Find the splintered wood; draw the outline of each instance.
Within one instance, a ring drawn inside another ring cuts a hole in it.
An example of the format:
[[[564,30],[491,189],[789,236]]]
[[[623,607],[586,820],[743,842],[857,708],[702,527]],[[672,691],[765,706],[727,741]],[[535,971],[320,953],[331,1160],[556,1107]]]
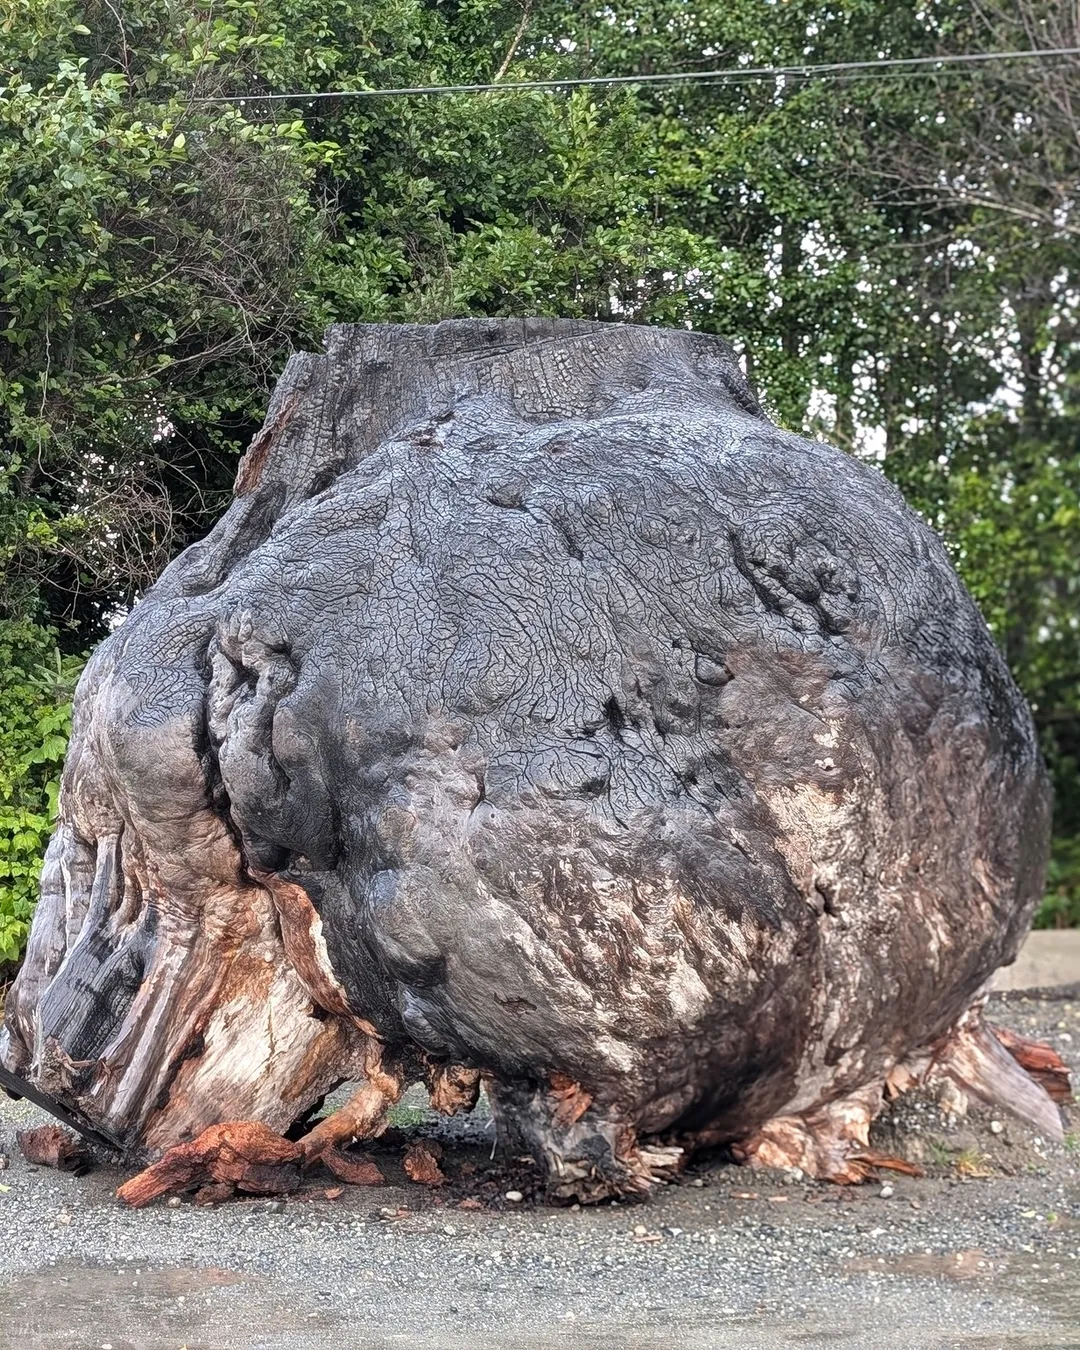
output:
[[[355,1186],[376,1186],[385,1183],[383,1173],[372,1158],[339,1146],[324,1147],[314,1159],[306,1155],[302,1141],[297,1144],[255,1122],[230,1122],[209,1127],[195,1140],[168,1150],[160,1160],[123,1184],[116,1193],[120,1200],[133,1207],[143,1207],[163,1195],[194,1191],[196,1205],[213,1205],[231,1198],[235,1192],[269,1195],[299,1190],[305,1169],[321,1163],[340,1181]],[[410,1180],[433,1188],[443,1185],[447,1179],[440,1166],[441,1146],[433,1141],[413,1141],[404,1152],[404,1169]],[[340,1187],[334,1189],[335,1198],[343,1193]]]
[[[925,1177],[926,1173],[922,1167],[909,1160],[870,1149],[866,1149],[849,1155],[854,1162],[861,1163],[873,1168],[889,1170],[913,1177],[920,1178]]]
[[[564,1075],[556,1073],[550,1076],[552,1111],[552,1122],[558,1128],[567,1130],[579,1120],[592,1103],[592,1097],[576,1082]]]
[[[1073,1100],[1069,1070],[1057,1052],[1045,1043],[1024,1037],[996,1024],[988,1024],[995,1037],[1017,1062],[1046,1092],[1055,1103],[1066,1104]]]

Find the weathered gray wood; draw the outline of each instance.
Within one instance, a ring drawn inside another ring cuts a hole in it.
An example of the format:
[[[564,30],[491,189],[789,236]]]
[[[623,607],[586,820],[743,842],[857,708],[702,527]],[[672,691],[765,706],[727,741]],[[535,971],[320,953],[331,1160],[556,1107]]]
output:
[[[238,475],[236,501],[207,539],[184,553],[90,663],[80,687],[61,809],[26,964],[8,1003],[4,1061],[132,1143],[156,1152],[225,1119],[252,1119],[282,1131],[338,1080],[365,1075],[363,1091],[303,1146],[308,1159],[378,1131],[405,1081],[427,1074],[444,1108],[468,1107],[484,1074],[503,1136],[542,1160],[555,1193],[594,1196],[649,1186],[699,1141],[728,1141],[758,1160],[802,1159],[826,1175],[850,1173],[884,1083],[953,1071],[967,1083],[994,1060],[973,1003],[992,971],[1014,956],[1042,887],[1050,800],[1029,713],[940,543],[878,471],[831,447],[781,432],[763,416],[725,343],[685,332],[571,322],[497,320],[331,329],[325,355],[293,358]],[[1047,1126],[1038,1097],[1013,1106]]]

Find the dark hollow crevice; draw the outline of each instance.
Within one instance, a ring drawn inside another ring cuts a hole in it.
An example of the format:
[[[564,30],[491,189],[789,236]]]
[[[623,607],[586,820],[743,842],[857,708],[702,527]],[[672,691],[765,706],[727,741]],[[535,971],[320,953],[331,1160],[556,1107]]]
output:
[[[509,493],[493,492],[488,495],[485,500],[491,505],[500,509],[512,510],[528,514],[527,507],[518,495]]]
[[[568,556],[577,561],[584,561],[585,554],[568,529],[562,524],[556,521],[554,525],[565,545]]]
[[[615,740],[622,740],[622,734],[628,724],[626,716],[615,695],[612,694],[603,705],[603,711],[606,722]]]

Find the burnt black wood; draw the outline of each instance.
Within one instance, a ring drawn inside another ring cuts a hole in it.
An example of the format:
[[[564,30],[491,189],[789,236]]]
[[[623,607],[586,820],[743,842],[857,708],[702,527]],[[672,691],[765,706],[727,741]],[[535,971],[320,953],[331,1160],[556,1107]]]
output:
[[[107,1136],[102,1130],[91,1125],[74,1112],[64,1107],[53,1098],[23,1078],[0,1065],[0,1087],[14,1100],[25,1098],[92,1143],[107,1150],[123,1152],[122,1146],[114,1139]]]

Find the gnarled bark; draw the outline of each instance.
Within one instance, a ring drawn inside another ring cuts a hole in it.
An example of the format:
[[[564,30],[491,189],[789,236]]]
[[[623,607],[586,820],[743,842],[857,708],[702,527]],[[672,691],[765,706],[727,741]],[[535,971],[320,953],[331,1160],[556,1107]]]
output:
[[[1015,1098],[1022,1113],[1052,1134],[1057,1108],[980,1026],[974,1001],[994,969],[1013,959],[1042,888],[1049,796],[1030,717],[980,617],[935,538],[877,471],[830,447],[779,431],[763,415],[724,342],[683,332],[571,322],[494,321],[331,329],[326,354],[293,358],[238,475],[234,504],[206,540],[185,552],[91,661],[80,686],[60,808],[25,966],[9,999],[2,1060],[129,1143],[155,1154],[232,1119],[283,1131],[340,1079],[364,1078],[357,1096],[298,1145],[308,1163],[378,1133],[404,1084],[425,1077],[440,1110],[468,1109],[483,1074],[502,1136],[536,1155],[559,1196],[648,1190],[705,1140],[834,1175],[858,1172],[882,1084],[943,1064],[973,1090]]]

